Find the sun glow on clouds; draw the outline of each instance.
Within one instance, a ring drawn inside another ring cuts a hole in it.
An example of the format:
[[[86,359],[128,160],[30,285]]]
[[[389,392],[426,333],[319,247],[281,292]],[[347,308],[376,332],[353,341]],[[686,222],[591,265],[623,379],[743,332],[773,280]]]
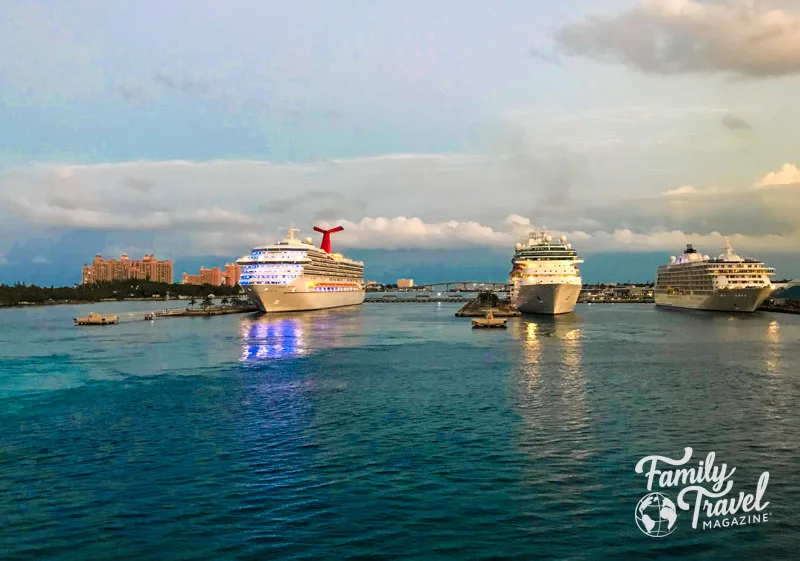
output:
[[[781,169],[777,172],[771,172],[756,183],[757,187],[761,188],[786,185],[800,185],[800,170],[796,165],[788,164],[789,163],[783,165]]]

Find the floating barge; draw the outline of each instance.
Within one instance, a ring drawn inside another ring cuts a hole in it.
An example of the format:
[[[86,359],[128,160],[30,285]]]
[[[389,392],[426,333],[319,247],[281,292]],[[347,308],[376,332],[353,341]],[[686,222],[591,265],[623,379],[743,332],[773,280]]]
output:
[[[86,317],[79,317],[74,319],[74,324],[79,326],[98,325],[111,325],[119,323],[119,317],[116,315],[109,315],[97,314],[92,312]]]
[[[492,312],[490,311],[486,313],[485,318],[472,320],[472,328],[494,328],[507,329],[507,320],[503,319],[495,318]]]

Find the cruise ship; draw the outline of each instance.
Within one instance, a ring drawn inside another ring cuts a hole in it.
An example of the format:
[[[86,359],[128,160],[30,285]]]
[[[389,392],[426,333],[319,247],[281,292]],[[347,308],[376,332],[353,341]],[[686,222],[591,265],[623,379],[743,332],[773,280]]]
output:
[[[582,285],[578,264],[583,262],[563,235],[554,243],[551,236],[544,230],[531,232],[526,244],[517,243],[512,261],[513,268],[510,274],[511,294],[511,304],[524,313],[556,315],[572,312],[579,296]]]
[[[365,298],[365,283],[363,273],[363,262],[356,262],[331,251],[331,234],[344,230],[340,225],[327,231],[314,226],[314,230],[323,234],[322,242],[319,248],[314,246],[310,237],[303,241],[295,237],[299,230],[294,228],[289,229],[286,238],[274,244],[253,248],[250,254],[241,257],[237,262],[241,269],[239,285],[243,288],[249,299],[263,312],[288,312],[314,310],[362,304]]]
[[[715,258],[700,254],[689,243],[681,257],[671,256],[669,264],[658,267],[654,293],[656,306],[713,311],[753,312],[774,290],[769,277],[774,275],[774,269],[765,266],[763,262],[742,258],[735,254],[727,238],[724,253]]]

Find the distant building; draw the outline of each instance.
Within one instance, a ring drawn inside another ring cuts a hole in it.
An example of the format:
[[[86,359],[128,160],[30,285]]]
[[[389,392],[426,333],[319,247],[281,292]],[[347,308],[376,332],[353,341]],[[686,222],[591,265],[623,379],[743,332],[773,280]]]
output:
[[[82,284],[90,284],[98,282],[106,282],[129,279],[149,280],[154,282],[173,283],[173,262],[169,260],[157,260],[153,254],[146,255],[140,260],[131,260],[126,254],[122,254],[119,260],[113,259],[104,260],[101,254],[97,254],[90,265],[84,265],[82,269]]]
[[[190,275],[184,272],[182,275],[182,284],[195,285],[199,285],[208,284],[214,286],[218,286],[223,284],[222,273],[219,267],[215,267],[208,269],[201,265],[199,274],[195,275]]]
[[[413,288],[414,286],[414,280],[412,279],[407,279],[401,278],[397,280],[397,284],[398,288]]]
[[[199,274],[191,275],[184,272],[182,275],[182,284],[195,285],[199,285],[208,284],[214,286],[225,285],[231,287],[238,285],[241,272],[240,266],[233,264],[226,264],[223,272],[219,267],[215,267],[207,269],[201,265]]]
[[[380,284],[376,281],[372,280],[368,280],[367,279],[366,284],[367,287],[377,286]]]
[[[235,263],[233,264],[225,264],[225,271],[223,274],[223,281],[227,286],[232,287],[236,286],[239,282],[240,277],[241,273],[241,267]]]

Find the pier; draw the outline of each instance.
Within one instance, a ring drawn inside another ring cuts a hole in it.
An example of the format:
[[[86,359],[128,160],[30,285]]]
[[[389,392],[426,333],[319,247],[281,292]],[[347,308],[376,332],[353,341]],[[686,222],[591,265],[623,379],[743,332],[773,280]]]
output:
[[[173,317],[205,317],[243,313],[255,312],[258,308],[247,306],[245,307],[238,306],[234,307],[220,307],[204,309],[192,309],[180,308],[151,311],[133,312],[112,315],[117,320],[112,323],[102,323],[105,325],[134,321],[149,321],[157,319]],[[76,318],[75,325],[92,325],[100,323],[79,321],[86,318]],[[111,317],[111,314],[98,314],[90,313],[90,317]]]

